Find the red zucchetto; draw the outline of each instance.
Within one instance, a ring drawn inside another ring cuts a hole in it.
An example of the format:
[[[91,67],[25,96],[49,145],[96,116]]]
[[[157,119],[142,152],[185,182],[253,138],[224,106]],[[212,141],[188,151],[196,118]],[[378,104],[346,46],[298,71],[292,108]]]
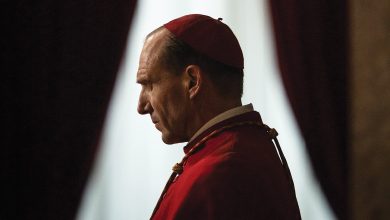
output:
[[[223,23],[221,18],[217,19],[211,18],[211,17],[199,14],[189,14],[173,20],[165,24],[164,27],[170,31],[175,37],[181,40],[198,52],[212,59],[236,68],[243,69],[244,67],[244,62],[242,50],[237,39],[231,29],[227,25]]]

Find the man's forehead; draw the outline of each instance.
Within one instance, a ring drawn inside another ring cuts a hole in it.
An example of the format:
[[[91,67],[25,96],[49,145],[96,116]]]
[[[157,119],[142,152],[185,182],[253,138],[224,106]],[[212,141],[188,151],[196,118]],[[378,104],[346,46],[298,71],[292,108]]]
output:
[[[143,50],[146,51],[155,51],[161,48],[162,44],[163,46],[164,44],[168,38],[169,32],[164,28],[165,29],[160,29],[160,30],[152,34],[147,37],[144,43]]]
[[[156,74],[163,72],[161,68],[161,66],[156,63],[149,63],[149,65],[140,65],[137,72],[137,82],[140,83],[144,83],[149,82],[156,81],[161,77],[160,74]]]
[[[155,72],[155,68],[159,68],[160,64],[159,57],[161,50],[161,48],[165,41],[167,36],[167,29],[161,29],[160,31],[156,32],[148,37],[145,42],[140,56],[139,65],[137,73],[137,82],[143,82],[155,80],[157,76],[153,73]]]
[[[155,63],[156,59],[155,54],[149,52],[143,51],[141,54],[138,68],[137,75],[137,81],[150,81],[152,76],[151,73],[155,65]]]
[[[160,52],[161,52],[162,41],[160,39],[152,37],[151,35],[151,39],[149,39],[145,42],[142,50],[140,56],[139,65],[139,69],[143,69],[150,68],[158,62]]]

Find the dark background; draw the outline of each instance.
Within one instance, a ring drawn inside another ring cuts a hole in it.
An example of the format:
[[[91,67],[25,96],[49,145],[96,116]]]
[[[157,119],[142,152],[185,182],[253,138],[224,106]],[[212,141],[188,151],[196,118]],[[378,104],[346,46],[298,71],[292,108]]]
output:
[[[1,123],[2,127],[1,150],[1,205],[0,219],[74,219],[93,162],[109,100],[126,42],[137,0],[105,1],[101,0],[57,1],[42,0],[30,1],[2,1],[1,8],[0,60],[1,64]],[[332,208],[339,219],[388,219],[390,215],[387,207],[390,198],[388,169],[389,163],[389,90],[390,54],[389,1],[384,0],[371,2],[362,0],[340,1],[285,1],[269,0],[279,64],[284,85],[307,147],[316,175]]]

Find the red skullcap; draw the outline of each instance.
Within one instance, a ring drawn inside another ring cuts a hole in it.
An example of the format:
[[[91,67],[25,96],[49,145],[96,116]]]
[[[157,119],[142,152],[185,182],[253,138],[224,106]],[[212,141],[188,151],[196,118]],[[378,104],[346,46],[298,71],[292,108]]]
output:
[[[181,40],[198,52],[210,58],[232,67],[243,69],[244,65],[243,54],[237,39],[231,30],[226,24],[222,23],[220,17],[218,20],[201,14],[189,14],[191,15],[186,15],[173,20],[165,24],[164,27],[170,31],[175,37]]]

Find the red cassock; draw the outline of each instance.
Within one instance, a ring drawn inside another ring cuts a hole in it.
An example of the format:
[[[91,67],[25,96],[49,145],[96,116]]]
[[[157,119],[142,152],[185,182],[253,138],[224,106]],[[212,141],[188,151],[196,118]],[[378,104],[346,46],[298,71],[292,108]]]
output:
[[[183,171],[170,185],[163,197],[152,219],[164,220],[177,219],[189,220],[194,219],[200,220],[213,219],[232,219],[236,220],[245,219],[301,219],[299,209],[290,176],[283,167],[271,138],[267,134],[265,127],[244,122],[253,122],[262,124],[261,118],[258,112],[253,111],[239,115],[218,123],[209,128],[190,142],[184,149],[186,153],[199,142],[203,142],[195,153],[185,162]],[[222,128],[222,131],[210,137],[210,133]]]

